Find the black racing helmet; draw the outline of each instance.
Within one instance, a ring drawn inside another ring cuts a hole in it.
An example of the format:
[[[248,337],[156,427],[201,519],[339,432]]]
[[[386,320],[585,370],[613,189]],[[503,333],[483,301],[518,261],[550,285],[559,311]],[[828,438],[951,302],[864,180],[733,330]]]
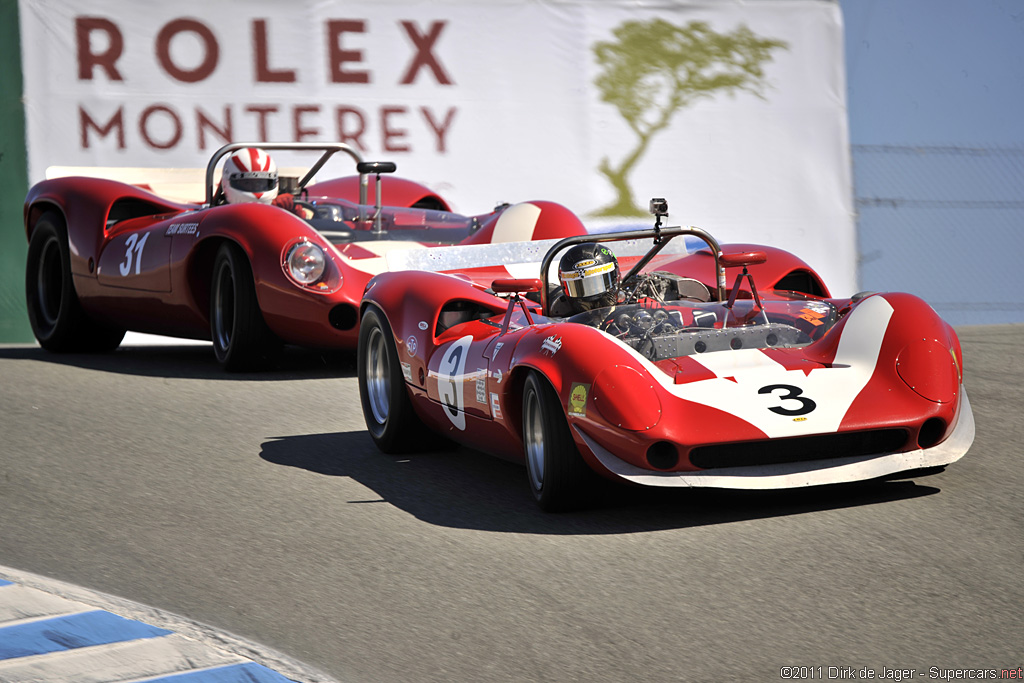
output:
[[[611,305],[614,301],[618,288],[619,270],[617,259],[608,248],[598,243],[583,243],[570,247],[559,261],[558,277],[566,297],[575,302],[598,303],[602,305]]]

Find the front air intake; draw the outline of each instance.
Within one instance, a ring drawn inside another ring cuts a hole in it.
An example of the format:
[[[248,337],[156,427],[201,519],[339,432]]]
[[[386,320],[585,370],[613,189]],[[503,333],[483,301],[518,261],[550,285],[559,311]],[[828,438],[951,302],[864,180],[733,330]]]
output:
[[[931,418],[923,424],[918,436],[918,444],[923,450],[934,446],[940,442],[945,434],[947,429],[947,425],[945,421],[940,418]]]
[[[329,311],[329,323],[338,330],[347,331],[352,329],[357,325],[358,317],[355,307],[349,304],[339,304]]]
[[[660,441],[653,444],[648,448],[646,456],[649,464],[656,469],[663,470],[670,470],[676,467],[679,461],[679,456],[676,448],[672,443],[665,441]]]
[[[829,459],[844,456],[880,455],[898,451],[905,447],[909,435],[905,429],[886,429],[832,434],[695,447],[690,454],[690,463],[702,469],[713,469],[767,465]]]

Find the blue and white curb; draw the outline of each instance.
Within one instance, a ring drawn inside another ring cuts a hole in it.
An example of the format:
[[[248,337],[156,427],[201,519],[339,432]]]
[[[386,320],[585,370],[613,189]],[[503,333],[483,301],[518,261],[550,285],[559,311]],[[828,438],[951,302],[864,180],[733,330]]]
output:
[[[0,683],[336,683],[333,679],[259,645],[184,618],[79,587],[0,567]]]

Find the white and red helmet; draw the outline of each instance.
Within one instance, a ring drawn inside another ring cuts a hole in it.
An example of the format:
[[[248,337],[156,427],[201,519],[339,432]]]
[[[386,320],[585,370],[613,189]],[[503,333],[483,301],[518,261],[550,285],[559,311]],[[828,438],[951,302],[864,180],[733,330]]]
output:
[[[224,163],[221,181],[227,203],[241,203],[254,202],[271,203],[278,195],[278,171],[275,162],[263,149],[252,147],[235,150]]]

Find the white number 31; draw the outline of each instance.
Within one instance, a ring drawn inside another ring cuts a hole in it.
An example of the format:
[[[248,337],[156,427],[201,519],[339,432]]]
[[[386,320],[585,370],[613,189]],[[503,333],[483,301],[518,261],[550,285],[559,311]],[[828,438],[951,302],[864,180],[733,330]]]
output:
[[[126,252],[125,261],[119,264],[119,268],[121,276],[127,276],[132,272],[133,260],[134,257],[134,273],[138,275],[141,271],[141,258],[143,249],[149,234],[148,232],[139,239],[138,234],[133,234],[128,237],[126,241]]]

